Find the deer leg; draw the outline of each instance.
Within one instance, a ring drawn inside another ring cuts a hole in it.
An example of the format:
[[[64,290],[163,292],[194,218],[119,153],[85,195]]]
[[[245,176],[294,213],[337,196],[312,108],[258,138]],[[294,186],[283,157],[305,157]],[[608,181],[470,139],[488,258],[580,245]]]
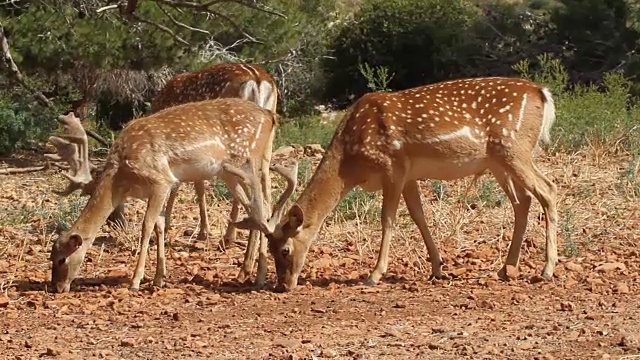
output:
[[[154,229],[156,235],[157,243],[157,255],[156,270],[153,282],[153,285],[157,287],[162,287],[164,278],[165,278],[167,273],[166,269],[165,246],[165,213],[163,210],[157,218]]]
[[[252,271],[256,258],[255,256],[258,243],[261,233],[254,230],[250,230],[247,247],[245,253],[242,268],[238,276],[238,281],[243,282],[251,276]]]
[[[492,169],[495,178],[511,202],[514,213],[514,228],[511,242],[504,266],[499,270],[498,275],[502,280],[508,280],[507,275],[506,266],[510,265],[517,268],[519,261],[521,249],[527,225],[529,212],[532,198],[530,194],[518,183],[514,183],[508,174],[501,169]]]
[[[200,215],[200,230],[197,236],[196,240],[204,240],[208,239],[209,235],[209,224],[207,210],[205,189],[205,185],[204,181],[195,181],[194,184],[198,202]]]
[[[432,268],[431,278],[440,279],[444,278],[441,271],[443,262],[437,246],[434,241],[428,227],[423,210],[422,205],[421,196],[418,184],[416,180],[411,180],[406,183],[402,194],[411,217],[415,224],[417,225],[422,236],[430,257]]]
[[[167,201],[164,213],[165,213],[165,221],[164,228],[165,232],[168,232],[170,228],[171,217],[175,201],[176,200],[178,191],[182,183],[176,183],[171,189]]]
[[[257,231],[259,239],[258,256],[258,266],[255,284],[258,287],[262,287],[266,282],[267,271],[268,265],[268,241],[265,235]]]
[[[374,285],[378,283],[382,276],[387,271],[390,243],[393,233],[393,229],[397,213],[397,210],[404,185],[400,182],[395,182],[386,180],[383,189],[383,201],[381,214],[382,230],[382,235],[381,244],[377,261],[374,269],[365,282],[366,285]]]
[[[272,201],[271,192],[270,163],[272,149],[270,144],[264,155],[261,165],[262,182],[261,183],[266,207],[268,210],[269,216],[271,216],[271,205]],[[266,235],[258,231],[259,240],[258,259],[258,266],[255,284],[260,287],[264,285],[266,281],[268,262],[268,245]]]
[[[239,202],[235,198],[232,202],[232,207],[230,215],[230,220],[227,226],[226,232],[223,237],[223,249],[231,247],[236,241],[237,234],[237,230],[233,224],[239,220]]]
[[[247,247],[245,253],[242,267],[238,275],[238,280],[243,283],[251,274],[251,272],[255,259],[256,241],[260,233],[256,231],[250,231]],[[249,204],[250,200],[246,198],[244,189],[235,177],[235,176],[224,175],[219,177],[225,184],[234,197],[234,204]]]
[[[556,235],[558,218],[557,214],[556,201],[557,190],[556,185],[543,175],[536,167],[529,158],[524,160],[513,160],[507,164],[505,168],[518,184],[532,194],[540,203],[545,214],[546,224],[546,262],[541,276],[547,280],[551,279],[558,260]]]
[[[544,279],[549,280],[553,277],[555,267],[558,261],[557,246],[557,225],[558,219],[556,203],[557,191],[557,186],[541,173],[539,169],[533,165],[534,173],[538,180],[538,184],[542,190],[533,193],[541,204],[545,212],[546,228],[546,259],[545,266],[541,275]]]
[[[147,208],[142,225],[141,244],[140,250],[137,263],[130,288],[131,291],[135,291],[139,290],[140,283],[144,276],[144,270],[149,244],[149,240],[165,204],[165,200],[170,189],[167,187],[159,186],[155,186],[148,199]],[[164,243],[162,247],[164,248]]]
[[[108,218],[108,222],[111,222],[110,226],[116,226],[125,229],[127,225],[127,221],[124,214],[125,210],[125,206],[124,202],[120,204],[111,212],[111,213]]]

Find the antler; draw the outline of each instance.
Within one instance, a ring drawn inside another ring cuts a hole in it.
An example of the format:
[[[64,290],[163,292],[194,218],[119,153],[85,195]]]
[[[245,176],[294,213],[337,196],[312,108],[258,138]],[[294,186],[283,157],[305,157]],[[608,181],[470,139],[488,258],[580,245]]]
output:
[[[66,196],[79,189],[85,192],[85,187],[93,181],[91,170],[96,167],[89,161],[88,148],[88,138],[79,118],[75,117],[74,112],[68,114],[59,116],[58,121],[63,124],[63,135],[50,137],[49,142],[55,146],[57,150],[57,154],[45,154],[46,157],[55,161],[65,160],[69,165],[69,172],[62,173],[70,182],[66,189],[62,191],[53,191],[59,195]]]
[[[255,229],[268,234],[273,233],[284,212],[286,202],[296,189],[297,183],[298,164],[296,160],[292,160],[292,166],[274,165],[270,166],[270,170],[279,174],[285,178],[287,182],[287,187],[274,206],[270,217],[264,212],[265,204],[259,178],[256,174],[256,167],[252,158],[242,168],[250,168],[250,173],[227,163],[223,165],[223,169],[227,172],[235,176],[239,177],[242,181],[236,192],[238,199],[247,212],[248,216],[242,220],[234,224],[235,227],[241,229]],[[246,187],[251,190],[251,199],[247,196]]]

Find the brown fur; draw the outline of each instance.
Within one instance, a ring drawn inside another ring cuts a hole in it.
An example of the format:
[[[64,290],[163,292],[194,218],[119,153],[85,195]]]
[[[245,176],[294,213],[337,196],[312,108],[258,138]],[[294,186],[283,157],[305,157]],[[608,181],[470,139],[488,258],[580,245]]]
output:
[[[111,148],[103,171],[97,182],[93,195],[70,230],[57,239],[51,251],[52,269],[52,281],[55,289],[62,292],[69,291],[70,284],[77,274],[87,250],[91,246],[100,227],[112,211],[129,197],[147,199],[148,205],[142,227],[142,244],[131,286],[131,290],[137,290],[144,274],[144,268],[151,231],[155,230],[158,241],[156,274],[153,285],[161,286],[166,273],[164,251],[164,222],[162,210],[171,189],[177,182],[200,181],[217,176],[222,179],[233,194],[237,197],[239,184],[236,177],[227,173],[222,165],[231,162],[245,162],[249,158],[261,156],[268,146],[277,125],[275,114],[251,102],[241,99],[229,98],[190,103],[169,108],[144,118],[137,119],[125,127]]]
[[[557,260],[556,237],[557,215],[555,200],[556,187],[533,165],[532,154],[539,141],[547,141],[555,116],[553,100],[548,90],[524,79],[502,78],[475,78],[449,81],[391,93],[373,93],[365,95],[356,101],[338,127],[321,163],[302,194],[273,234],[269,235],[281,286],[288,290],[295,287],[309,248],[326,217],[343,197],[357,185],[367,191],[383,191],[382,221],[382,242],[377,264],[366,283],[375,285],[387,270],[389,246],[400,196],[404,198],[412,218],[419,228],[431,258],[433,278],[442,278],[441,257],[427,227],[422,208],[417,179],[452,180],[468,176],[478,176],[489,169],[510,199],[514,208],[515,224],[513,239],[505,265],[517,266],[532,195],[540,201],[545,211],[547,232],[547,260],[542,276],[547,279],[551,278]],[[505,277],[504,266],[499,275]]]

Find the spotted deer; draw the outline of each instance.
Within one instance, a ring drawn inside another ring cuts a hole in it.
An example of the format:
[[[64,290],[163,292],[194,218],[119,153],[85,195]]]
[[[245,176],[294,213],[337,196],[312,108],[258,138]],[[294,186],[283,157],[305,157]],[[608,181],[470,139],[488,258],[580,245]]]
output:
[[[151,102],[151,114],[173,106],[186,103],[218,98],[239,98],[251,101],[275,113],[277,105],[277,88],[273,78],[264,68],[255,64],[225,63],[211,66],[198,71],[179,74],[170,80]],[[95,180],[102,170],[91,163],[88,157],[88,144],[82,126],[78,127],[72,118],[61,119],[67,131],[64,139],[53,136],[49,140],[58,150],[58,154],[48,156],[58,160],[63,159],[69,163],[70,171],[66,176],[69,180],[69,185],[65,190],[57,193],[65,197],[79,188],[81,195],[89,196],[94,192]],[[194,185],[196,192],[200,215],[200,224],[197,239],[203,240],[208,237],[210,227],[207,212],[204,181],[195,181]],[[239,279],[243,280],[250,275],[253,267],[258,234],[252,231],[249,236],[249,241]],[[256,282],[259,286],[265,282],[267,270],[266,240],[261,238]],[[225,246],[229,246],[236,241],[236,230],[233,225],[239,215],[238,202],[234,200],[230,216],[231,220],[223,237]],[[169,230],[174,203],[181,183],[177,183],[171,191],[166,206],[165,231]],[[262,171],[268,174],[271,159],[273,138],[272,137],[261,156],[262,160]],[[124,204],[119,204],[109,217],[111,221],[126,224],[124,213]],[[270,176],[264,176],[265,188],[271,189]],[[271,202],[270,191],[266,196],[267,203]]]
[[[252,158],[260,158],[271,141],[277,125],[276,114],[252,102],[235,98],[228,98],[189,103],[168,108],[152,115],[134,120],[125,127],[110,148],[103,170],[98,179],[93,179],[90,172],[80,166],[71,169],[68,175],[74,182],[94,182],[92,195],[70,230],[58,237],[51,250],[50,259],[52,263],[52,285],[57,292],[69,292],[71,281],[76,277],[85,254],[92,244],[100,227],[112,211],[128,198],[146,199],[147,206],[142,225],[141,246],[130,289],[137,290],[144,275],[144,269],[151,233],[155,231],[157,239],[157,263],[153,285],[162,286],[166,271],[164,246],[165,222],[163,208],[171,190],[178,182],[194,182],[217,177],[224,181],[232,195],[243,204],[248,204],[241,196],[249,192],[254,197],[263,197],[268,191],[257,186],[242,192],[237,191],[243,185],[231,171],[237,167],[235,163],[243,163]],[[62,140],[59,149],[70,151],[73,159],[86,158],[86,136],[79,121],[67,115],[67,133]],[[260,180],[264,185],[262,169],[255,165],[251,173],[260,172]],[[83,144],[79,152],[69,144]],[[252,211],[247,211],[269,213],[263,209]]]
[[[172,78],[154,98],[151,104],[151,114],[172,106],[190,102],[218,98],[239,98],[251,101],[266,109],[276,113],[277,103],[277,87],[274,79],[264,68],[256,64],[232,63],[222,63],[213,65],[196,71],[179,74]],[[207,238],[210,230],[207,212],[204,180],[194,182],[200,216],[200,229],[196,239],[203,240]],[[255,253],[259,234],[251,230],[241,272],[238,278],[242,281],[250,276],[255,260]],[[233,200],[229,223],[223,237],[223,244],[225,248],[231,246],[236,240],[236,230],[232,224],[238,220],[239,212],[238,201]],[[266,279],[267,262],[266,240],[263,235],[260,240],[260,247],[256,280],[256,285],[263,285]],[[262,171],[267,175],[263,177],[265,182],[264,189],[271,189],[269,167],[272,155],[272,148],[273,138],[271,138],[264,152],[260,156],[262,160]],[[178,182],[171,191],[167,202],[165,230],[169,231],[171,215],[180,185]],[[267,191],[266,202],[271,204],[271,194]]]
[[[453,80],[389,93],[369,93],[359,98],[351,107],[337,128],[321,162],[304,190],[282,220],[255,213],[235,225],[241,228],[253,228],[266,232],[278,275],[278,288],[285,291],[295,288],[308,251],[326,217],[344,196],[356,186],[370,192],[382,190],[382,240],[376,265],[366,281],[369,286],[378,283],[388,267],[389,247],[400,198],[404,198],[411,217],[418,227],[428,251],[432,268],[432,278],[442,279],[442,259],[425,221],[417,179],[453,180],[473,175],[477,177],[488,169],[506,193],[514,209],[515,222],[513,237],[505,263],[498,275],[505,280],[507,264],[517,268],[532,196],[540,202],[545,213],[546,229],[546,262],[541,276],[547,280],[552,278],[557,260],[556,231],[557,224],[556,187],[533,163],[533,152],[539,143],[548,143],[555,116],[554,100],[548,89],[532,82],[516,78],[489,77]]]

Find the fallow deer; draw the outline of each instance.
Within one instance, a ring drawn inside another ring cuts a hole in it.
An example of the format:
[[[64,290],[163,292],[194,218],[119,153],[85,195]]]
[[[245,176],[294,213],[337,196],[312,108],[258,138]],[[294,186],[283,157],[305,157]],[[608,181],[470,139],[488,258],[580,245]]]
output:
[[[326,217],[349,191],[358,186],[367,191],[382,190],[383,198],[381,217],[382,238],[376,266],[365,282],[369,285],[377,284],[387,269],[390,243],[400,197],[404,198],[411,217],[418,227],[428,251],[432,267],[432,278],[442,278],[442,260],[438,249],[428,229],[422,207],[417,179],[452,180],[474,175],[479,176],[488,169],[506,193],[514,209],[515,222],[513,237],[505,263],[498,275],[505,280],[507,264],[517,268],[532,196],[541,203],[545,214],[546,228],[546,262],[541,276],[547,280],[552,278],[557,260],[556,229],[557,225],[556,186],[533,164],[533,152],[539,143],[548,143],[555,118],[555,107],[552,95],[548,89],[527,80],[515,78],[491,77],[453,80],[389,93],[369,93],[359,98],[351,107],[337,128],[322,160],[308,184],[282,221],[259,214],[252,214],[236,225],[240,228],[260,229],[268,234],[270,250],[275,259],[279,290],[287,291],[295,288],[308,251]]]
[[[263,68],[257,64],[225,63],[211,66],[198,71],[179,74],[170,80],[152,101],[151,108],[152,114],[169,107],[186,103],[218,98],[239,98],[251,101],[275,113],[277,105],[277,88],[273,77]],[[58,149],[58,155],[49,155],[52,159],[68,161],[71,173],[65,175],[69,180],[69,184],[65,190],[57,193],[66,196],[78,189],[81,195],[90,196],[95,188],[95,180],[103,170],[90,163],[88,156],[88,142],[83,129],[72,113],[68,116],[59,118],[65,128],[65,139],[53,136],[48,140]],[[197,239],[202,240],[207,239],[209,232],[209,224],[206,205],[204,181],[194,181],[200,213],[200,224]],[[254,264],[258,233],[251,232],[242,268],[239,277],[241,281],[250,276]],[[266,241],[263,237],[260,242],[260,248],[256,284],[261,285],[265,282],[267,267]],[[236,238],[236,230],[233,226],[233,222],[237,221],[239,214],[238,202],[233,200],[231,219],[224,236],[224,247],[234,243]],[[262,171],[268,175],[264,177],[266,190],[271,188],[268,172],[271,159],[273,138],[271,138],[262,155]],[[165,212],[165,231],[169,230],[172,210],[180,183],[177,183],[170,193]],[[124,204],[120,204],[109,217],[111,221],[126,224],[124,213]],[[266,196],[267,203],[271,203],[271,197],[269,192]]]
[[[141,246],[130,289],[137,290],[144,275],[144,269],[151,232],[155,231],[157,239],[157,265],[153,284],[161,287],[166,271],[164,248],[164,219],[163,208],[171,190],[177,182],[194,182],[217,177],[224,181],[234,198],[247,205],[238,189],[243,186],[231,172],[235,167],[234,162],[244,162],[248,159],[261,156],[271,140],[277,124],[276,115],[252,102],[234,98],[228,98],[183,104],[160,111],[152,115],[134,120],[124,128],[110,149],[104,169],[95,183],[92,195],[70,230],[62,234],[55,242],[52,248],[50,258],[52,262],[52,282],[54,289],[60,292],[69,292],[71,281],[76,277],[85,254],[92,244],[100,227],[112,211],[130,197],[147,199],[147,208],[142,225]],[[81,126],[78,120],[67,137],[69,142],[82,142]],[[84,182],[91,177],[72,171],[71,176],[79,182]],[[252,192],[261,191],[252,197],[261,197],[269,191],[252,187]],[[264,212],[262,208],[248,211]],[[86,149],[81,149],[80,154],[86,154]],[[258,169],[254,167],[251,171],[255,173]]]
[[[220,63],[196,71],[179,74],[172,78],[154,98],[151,105],[151,113],[180,104],[217,98],[239,98],[251,101],[266,109],[276,113],[277,107],[277,86],[272,76],[262,67],[256,64],[234,63]],[[255,262],[255,254],[259,236],[259,250],[258,267],[255,284],[259,286],[263,285],[266,279],[267,269],[267,249],[266,238],[255,231],[250,231],[249,238],[241,271],[238,278],[242,281],[250,276]],[[200,215],[200,229],[196,239],[205,240],[209,233],[209,224],[207,212],[204,181],[196,181],[194,183]],[[239,213],[238,200],[233,200],[229,223],[223,237],[223,247],[228,247],[236,241],[236,230],[232,224],[238,220]],[[271,189],[269,170],[272,153],[273,138],[271,138],[263,154],[260,154],[262,171],[266,175],[262,178],[265,182],[263,185],[265,189]],[[171,192],[167,201],[165,230],[169,230],[172,210],[181,183],[177,183]],[[271,205],[271,195],[269,190],[266,196],[266,203]]]

